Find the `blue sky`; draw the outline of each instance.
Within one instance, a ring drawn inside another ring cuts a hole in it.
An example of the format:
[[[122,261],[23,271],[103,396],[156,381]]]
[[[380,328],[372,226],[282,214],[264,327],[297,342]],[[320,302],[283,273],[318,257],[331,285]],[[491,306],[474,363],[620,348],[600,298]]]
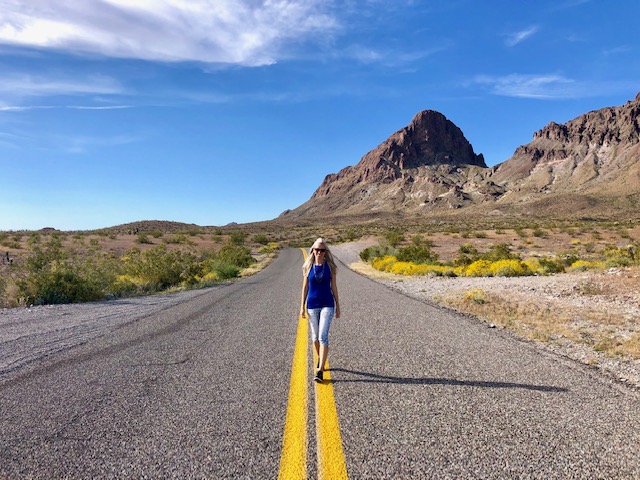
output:
[[[0,0],[0,231],[53,227],[69,231],[101,228],[139,220],[170,220],[210,226],[268,220],[307,201],[326,175],[358,162],[361,157],[410,121],[419,110],[436,109],[460,127],[477,154],[482,152],[489,167],[508,159],[518,146],[531,141],[533,133],[552,121],[563,123],[590,110],[623,104],[640,92],[640,1],[559,0],[549,1],[412,0],[64,0]]]

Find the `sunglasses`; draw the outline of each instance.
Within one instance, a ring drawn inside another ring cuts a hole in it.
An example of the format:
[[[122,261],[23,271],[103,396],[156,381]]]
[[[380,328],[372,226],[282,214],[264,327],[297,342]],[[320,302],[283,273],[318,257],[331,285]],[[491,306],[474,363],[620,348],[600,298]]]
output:
[[[325,253],[326,251],[326,249],[324,248],[314,248],[314,251],[320,253]]]

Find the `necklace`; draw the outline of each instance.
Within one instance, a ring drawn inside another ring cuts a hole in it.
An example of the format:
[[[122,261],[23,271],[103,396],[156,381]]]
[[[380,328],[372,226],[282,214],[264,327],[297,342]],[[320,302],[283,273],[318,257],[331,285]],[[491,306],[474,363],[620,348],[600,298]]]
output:
[[[318,275],[318,266],[314,264],[313,267],[313,273],[315,280],[319,282],[322,281],[324,274],[324,264],[323,264],[319,266],[320,270],[320,272]]]

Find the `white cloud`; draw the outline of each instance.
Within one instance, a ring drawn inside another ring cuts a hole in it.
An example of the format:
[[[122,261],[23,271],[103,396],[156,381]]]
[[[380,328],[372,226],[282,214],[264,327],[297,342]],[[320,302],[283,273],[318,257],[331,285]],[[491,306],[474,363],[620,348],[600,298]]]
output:
[[[506,41],[505,39],[505,44],[510,47],[512,47],[518,44],[528,38],[534,34],[539,30],[539,26],[531,26],[531,27],[508,35]]]
[[[165,61],[193,61],[257,66],[275,63],[283,47],[287,42],[297,43],[317,35],[333,31],[337,26],[336,20],[324,11],[330,3],[323,0],[267,0],[259,2],[252,0],[103,0],[99,1],[71,0],[53,3],[49,0],[0,0],[0,44],[4,44],[102,55],[110,57]]]
[[[559,75],[550,74],[544,75],[532,75],[513,74],[505,76],[495,76],[477,75],[471,83],[490,87],[492,93],[497,95],[513,97],[536,98],[550,99],[551,98],[567,98],[576,96],[575,88],[575,81]]]
[[[19,111],[40,110],[61,109],[84,110],[114,110],[132,108],[134,106],[126,105],[100,106],[65,105],[54,106],[52,105],[40,105],[18,106],[0,105],[0,112],[5,111]]]
[[[75,95],[98,94],[110,95],[124,93],[124,89],[119,82],[112,78],[101,75],[96,75],[81,79],[57,78],[25,74],[0,77],[0,94],[10,94],[17,97],[31,97],[57,95]]]
[[[520,73],[503,76],[478,75],[464,86],[479,85],[488,88],[491,94],[503,96],[538,99],[572,99],[605,96],[609,96],[613,94],[626,94],[637,91],[638,84],[636,80],[616,80],[600,81],[584,79],[576,80],[556,74],[526,75]]]

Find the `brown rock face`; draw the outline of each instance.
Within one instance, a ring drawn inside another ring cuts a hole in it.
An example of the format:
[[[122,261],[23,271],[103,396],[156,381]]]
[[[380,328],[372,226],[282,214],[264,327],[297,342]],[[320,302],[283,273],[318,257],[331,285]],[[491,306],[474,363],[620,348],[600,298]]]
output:
[[[501,201],[527,200],[534,193],[564,193],[568,192],[612,196],[622,196],[640,193],[640,160],[639,155],[640,133],[640,93],[635,99],[620,107],[608,107],[582,115],[562,125],[552,122],[534,134],[533,141],[516,149],[512,157],[497,167],[493,176],[494,181],[506,186],[510,191]]]
[[[311,213],[333,214],[338,213],[358,213],[370,211],[390,211],[398,209],[410,210],[435,204],[439,200],[448,206],[458,208],[467,202],[463,185],[467,178],[466,170],[474,167],[478,170],[488,170],[482,155],[476,155],[460,129],[439,112],[428,110],[417,114],[408,126],[396,132],[375,149],[367,153],[357,165],[344,168],[338,173],[327,176],[308,202],[294,210],[285,212],[286,216],[301,216]]]

